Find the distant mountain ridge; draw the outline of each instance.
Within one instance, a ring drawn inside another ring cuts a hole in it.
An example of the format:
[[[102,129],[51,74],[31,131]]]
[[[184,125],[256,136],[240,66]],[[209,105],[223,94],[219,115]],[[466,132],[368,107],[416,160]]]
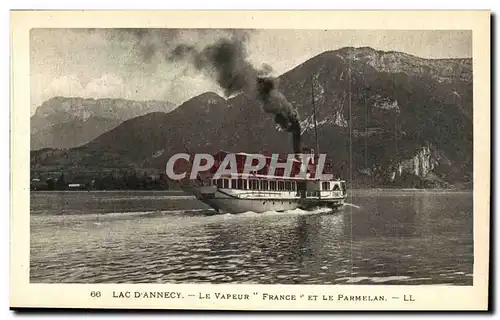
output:
[[[368,47],[355,48],[351,47],[347,47],[333,51],[328,51],[322,54],[329,55],[336,55],[343,59],[349,59],[369,65],[376,69],[377,71],[395,73],[403,72],[409,75],[426,75],[440,82],[461,80],[468,81],[472,81],[472,58],[428,59],[419,57],[406,53],[395,51],[384,51],[378,50]]]
[[[89,99],[74,97],[55,97],[46,101],[36,109],[35,113],[31,118],[31,150],[50,147],[55,148],[71,148],[87,143],[101,134],[113,128],[120,123],[128,119],[152,112],[170,112],[176,105],[167,101],[139,101],[120,99]]]
[[[89,142],[96,138],[103,133],[112,129],[119,125],[123,121],[119,120],[92,116],[85,119],[78,119],[53,125],[47,128],[41,129],[31,134],[31,149],[34,150],[57,146],[57,148],[66,149],[80,146]]]
[[[302,121],[304,146],[314,146],[311,97],[311,86],[314,90],[320,141],[320,152],[325,152],[343,177],[365,185],[384,185],[441,187],[471,183],[472,177],[472,59],[425,59],[398,52],[383,52],[368,48],[343,48],[338,50],[325,52],[305,62],[279,77],[279,89],[298,110]],[[167,159],[175,152],[216,152],[220,150],[255,152],[264,151],[286,153],[291,152],[291,138],[288,133],[277,130],[272,117],[264,112],[254,97],[244,93],[227,100],[213,93],[206,93],[189,100],[169,113],[156,112],[130,119],[83,146],[68,151],[46,150],[32,153],[32,171],[62,170],[71,167],[80,172],[95,172],[96,168],[114,170],[136,168],[156,168],[163,171]]]

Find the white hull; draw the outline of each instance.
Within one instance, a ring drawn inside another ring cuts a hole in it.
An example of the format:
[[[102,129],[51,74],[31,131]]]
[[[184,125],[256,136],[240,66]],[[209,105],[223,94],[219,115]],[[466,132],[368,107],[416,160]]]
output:
[[[342,206],[344,201],[344,196],[328,194],[323,199],[305,199],[300,197],[294,192],[254,192],[226,189],[219,189],[213,186],[211,187],[197,187],[184,189],[186,191],[192,193],[201,201],[213,208],[219,212],[230,213],[257,212],[257,213],[273,211],[280,212],[297,209],[307,209],[317,207],[325,207],[336,208]]]
[[[231,199],[220,198],[216,199],[199,199],[213,208],[221,212],[228,213],[259,212],[265,212],[274,211],[279,212],[296,209],[299,207],[298,201],[293,200],[284,200],[268,201],[245,199]]]

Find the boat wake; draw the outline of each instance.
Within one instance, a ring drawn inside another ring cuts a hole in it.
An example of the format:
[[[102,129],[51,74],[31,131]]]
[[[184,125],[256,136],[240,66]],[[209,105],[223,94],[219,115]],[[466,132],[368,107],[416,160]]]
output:
[[[277,215],[304,215],[319,214],[330,213],[335,211],[329,208],[315,208],[317,209],[307,210],[297,209],[282,211],[267,211],[259,213],[251,211],[249,211],[237,214],[231,214],[229,215],[238,216],[251,216],[255,215],[256,216]]]
[[[139,219],[170,217],[206,217],[213,216],[234,217],[251,217],[270,216],[291,215],[295,216],[304,215],[313,215],[330,214],[339,211],[323,207],[319,207],[314,209],[308,210],[296,209],[284,211],[275,211],[257,212],[249,211],[241,213],[218,213],[212,209],[169,210],[157,211],[143,211],[121,212],[94,213],[84,214],[45,215],[40,215],[32,216],[33,222],[39,222],[44,224],[59,223],[71,224],[73,222],[92,222],[95,226],[99,226],[106,221],[120,220]]]
[[[97,201],[102,202],[119,202],[123,201],[144,200],[159,200],[157,201],[166,200],[195,200],[196,198],[195,196],[191,195],[162,195],[146,196],[138,195],[136,196],[116,197],[97,199]]]
[[[32,215],[31,219],[36,222],[38,221],[43,222],[58,222],[58,221],[67,223],[83,221],[94,221],[97,226],[101,222],[111,220],[136,219],[139,218],[151,218],[169,216],[206,216],[215,214],[214,209],[192,209],[190,210],[180,210],[146,211],[138,211],[108,212],[96,213],[80,214],[82,213],[74,214],[70,213],[66,214],[50,215]]]
[[[344,201],[344,205],[353,207],[358,209],[362,208],[360,206],[350,203],[345,203]]]

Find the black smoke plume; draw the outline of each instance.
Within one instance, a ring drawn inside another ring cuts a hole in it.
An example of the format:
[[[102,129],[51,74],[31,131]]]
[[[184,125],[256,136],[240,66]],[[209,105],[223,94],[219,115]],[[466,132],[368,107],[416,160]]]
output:
[[[300,132],[300,121],[298,113],[282,93],[278,91],[276,79],[265,76],[271,72],[270,65],[264,65],[258,70],[248,61],[245,45],[245,37],[235,36],[231,38],[222,38],[200,50],[191,45],[183,44],[177,46],[170,52],[168,59],[172,61],[187,60],[199,71],[207,74],[214,78],[227,96],[243,92],[252,94],[262,103],[264,111],[275,115],[275,122],[283,129],[292,133],[294,153],[301,153]]]
[[[264,111],[275,115],[275,122],[282,128],[292,133],[293,145],[293,149],[295,153],[301,153],[301,132],[300,119],[297,111],[286,98],[277,88],[276,79],[265,77],[258,77],[256,80],[257,95],[258,99],[262,102]]]

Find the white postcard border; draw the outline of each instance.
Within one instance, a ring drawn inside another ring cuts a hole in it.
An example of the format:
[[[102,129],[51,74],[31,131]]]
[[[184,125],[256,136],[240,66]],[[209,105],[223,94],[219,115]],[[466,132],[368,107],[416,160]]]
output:
[[[169,11],[11,11],[11,211],[10,215],[11,245],[11,281],[10,285],[11,307],[122,308],[174,309],[305,310],[481,310],[487,309],[489,246],[490,183],[490,11],[482,11],[254,11]],[[78,27],[110,28],[123,27],[231,28],[304,29],[398,29],[402,30],[429,29],[452,29],[473,30],[474,150],[474,286],[455,286],[317,285],[240,285],[156,284],[34,284],[29,282],[30,226],[29,185],[30,105],[29,96],[29,29],[34,28],[73,28]],[[113,298],[113,292],[150,291],[181,292],[185,299],[131,299]],[[188,294],[213,294],[217,293],[247,293],[258,297],[248,300],[223,300],[192,298]],[[391,300],[378,302],[368,301],[337,301],[322,300],[324,295],[338,298],[338,294],[371,297],[384,295]],[[275,294],[293,294],[301,298],[294,301],[272,301],[262,299],[262,293]],[[317,296],[315,300],[310,300],[310,296]],[[96,297],[96,292],[100,292],[100,297]]]

